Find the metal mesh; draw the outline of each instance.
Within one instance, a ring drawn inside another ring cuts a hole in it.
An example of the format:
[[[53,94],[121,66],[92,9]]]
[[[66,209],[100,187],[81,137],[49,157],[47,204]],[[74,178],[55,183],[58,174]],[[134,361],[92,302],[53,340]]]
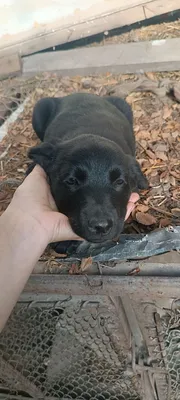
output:
[[[166,352],[165,351],[166,356],[167,368],[169,372],[170,381],[171,389],[170,393],[169,400],[180,400],[180,312],[177,310],[166,315],[162,320],[162,330],[164,333],[164,344]]]
[[[109,305],[98,302],[91,302],[79,300],[75,301],[69,300],[64,303],[26,304],[17,306],[0,338],[0,361],[1,369],[0,390],[5,396],[13,395],[25,397],[29,395],[35,399],[40,398],[55,399],[92,399],[103,400],[107,399],[116,400],[140,400],[141,396],[137,377],[128,375],[127,371],[128,361],[128,349],[123,337],[117,316],[113,308]]]

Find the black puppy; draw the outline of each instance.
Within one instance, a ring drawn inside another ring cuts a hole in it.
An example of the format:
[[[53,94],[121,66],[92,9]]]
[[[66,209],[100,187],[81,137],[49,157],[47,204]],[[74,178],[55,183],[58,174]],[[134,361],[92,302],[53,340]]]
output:
[[[99,243],[118,238],[123,228],[127,205],[131,193],[147,187],[147,181],[140,169],[139,165],[135,159],[135,140],[133,132],[133,118],[130,106],[123,100],[117,97],[106,97],[102,98],[95,95],[79,93],[60,98],[45,98],[38,101],[34,108],[32,122],[34,130],[43,143],[31,149],[28,156],[36,163],[42,166],[48,175],[52,194],[55,200],[58,210],[68,216],[73,230],[80,236],[90,242]]]

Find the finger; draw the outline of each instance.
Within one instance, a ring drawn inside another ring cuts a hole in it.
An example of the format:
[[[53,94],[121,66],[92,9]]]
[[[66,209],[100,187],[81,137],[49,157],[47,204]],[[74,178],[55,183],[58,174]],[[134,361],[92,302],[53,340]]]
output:
[[[126,217],[125,215],[125,220],[127,220],[134,209],[135,208],[135,204],[133,202],[129,202],[127,208]]]
[[[133,192],[133,194],[132,192],[129,199],[129,203],[130,202],[134,203],[138,201],[139,199],[140,198],[138,193]]]
[[[33,176],[37,175],[42,177],[47,178],[46,174],[44,170],[40,165],[36,165],[32,171],[29,175],[29,176]]]

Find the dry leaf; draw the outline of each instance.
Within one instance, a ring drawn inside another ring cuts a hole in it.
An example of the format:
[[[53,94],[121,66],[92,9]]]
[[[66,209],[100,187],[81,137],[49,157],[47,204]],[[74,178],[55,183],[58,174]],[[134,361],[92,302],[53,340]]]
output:
[[[171,225],[171,220],[167,218],[161,218],[159,222],[159,227],[161,228],[166,227],[170,225]]]
[[[168,151],[168,147],[167,144],[161,141],[157,142],[153,147],[153,151],[156,152],[166,152]]]
[[[176,185],[176,181],[175,177],[171,175],[169,178],[169,181],[171,185],[175,187]]]
[[[87,257],[89,258],[82,258],[81,264],[80,265],[80,269],[81,271],[85,271],[91,264],[92,266],[92,257]]]
[[[144,213],[148,211],[149,209],[150,208],[146,205],[142,204],[138,204],[136,207],[136,211],[138,211]]]
[[[72,275],[79,274],[80,273],[80,269],[78,264],[74,263],[73,262],[69,271],[70,276],[72,273]]]
[[[134,270],[129,271],[127,275],[131,275],[129,276],[134,275],[135,275],[139,273],[140,272],[140,268],[138,267],[136,268],[132,269]]]
[[[137,212],[136,214],[136,218],[137,222],[141,223],[142,224],[147,226],[152,225],[156,223],[156,221],[155,217],[150,214],[141,212]]]
[[[163,112],[163,119],[167,119],[171,116],[172,110],[170,107],[166,106],[165,105]]]
[[[171,171],[170,169],[169,173],[175,178],[179,180],[180,180],[180,173],[176,173],[175,171]]]
[[[66,258],[67,256],[67,254],[62,254],[64,253],[61,254],[56,252],[55,250],[51,249],[51,255],[52,257],[61,258]]]
[[[163,161],[167,161],[168,159],[167,155],[163,152],[159,151],[156,152],[156,157]]]
[[[147,78],[153,81],[157,81],[156,75],[152,72],[147,72],[144,74],[148,77]]]
[[[19,143],[25,144],[29,143],[29,139],[23,135],[19,134],[17,134],[16,137],[16,141]]]

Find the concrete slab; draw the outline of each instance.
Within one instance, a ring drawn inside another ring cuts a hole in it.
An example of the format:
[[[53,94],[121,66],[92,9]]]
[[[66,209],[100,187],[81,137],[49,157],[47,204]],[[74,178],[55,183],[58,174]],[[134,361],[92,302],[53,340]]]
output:
[[[144,42],[120,44],[96,47],[81,48],[65,51],[51,52],[29,56],[23,59],[23,75],[31,75],[46,71],[58,72],[62,75],[83,75],[107,72],[116,73],[142,73],[146,71],[171,71],[180,69],[180,38],[174,38],[176,39],[159,40]]]

